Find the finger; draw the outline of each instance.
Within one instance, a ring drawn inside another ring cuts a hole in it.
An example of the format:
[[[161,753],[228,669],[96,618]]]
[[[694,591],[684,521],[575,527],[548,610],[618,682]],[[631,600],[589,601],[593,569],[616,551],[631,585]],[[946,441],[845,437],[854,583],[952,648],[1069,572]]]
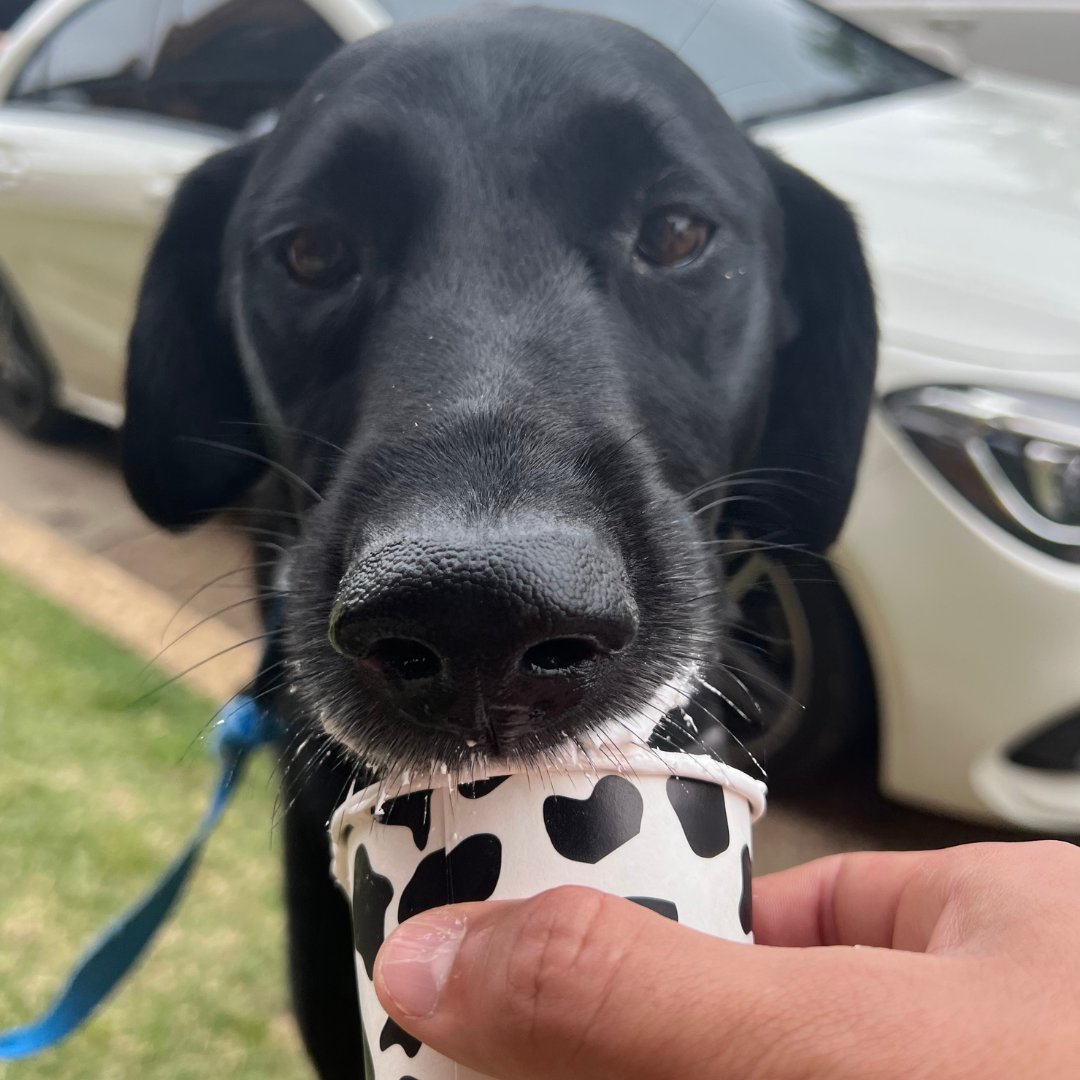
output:
[[[936,851],[893,853],[858,853],[833,856],[758,879],[754,885],[754,929],[757,942],[774,946],[865,945],[921,952],[993,950],[1003,934],[1053,919],[1053,912],[1074,905],[1080,882],[1080,852],[1072,845],[1051,841],[975,844]]]
[[[949,894],[939,870],[942,852],[869,852],[833,856],[756,879],[753,889],[754,931],[757,942],[773,946],[806,947],[829,945],[858,945],[924,951],[928,946]]]
[[[852,1031],[865,1041],[868,1070],[886,1042],[875,1038],[879,1018],[892,1016],[881,1002],[894,992],[884,960],[900,966],[901,996],[922,998],[912,993],[910,963],[927,959],[875,951],[763,949],[719,940],[683,927],[624,900],[586,889],[562,888],[527,901],[463,905],[424,913],[395,931],[381,950],[375,968],[376,991],[388,1012],[405,1029],[441,1053],[484,1074],[516,1080],[615,1080],[663,1076],[708,1076],[717,1080],[763,1074],[775,1080],[806,1076],[806,1032],[814,1030],[814,1056],[824,1061],[819,1076],[866,1075],[870,1072],[829,1071],[834,1063],[852,1061]],[[869,993],[862,987],[862,975],[869,975]]]

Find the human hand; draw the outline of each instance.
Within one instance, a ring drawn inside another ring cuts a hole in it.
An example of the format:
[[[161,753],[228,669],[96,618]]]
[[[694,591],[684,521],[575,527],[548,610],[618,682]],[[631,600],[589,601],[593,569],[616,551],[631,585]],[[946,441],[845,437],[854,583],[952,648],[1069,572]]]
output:
[[[1062,842],[973,845],[933,852],[852,854],[831,857],[757,880],[754,889],[756,947],[725,941],[682,927],[630,902],[583,888],[559,888],[529,900],[457,905],[420,914],[393,933],[379,954],[374,975],[379,998],[393,1019],[434,1049],[483,1073],[508,1080],[623,1080],[706,1077],[716,1080],[950,1080],[1078,1077],[1080,1069],[1080,850]]]

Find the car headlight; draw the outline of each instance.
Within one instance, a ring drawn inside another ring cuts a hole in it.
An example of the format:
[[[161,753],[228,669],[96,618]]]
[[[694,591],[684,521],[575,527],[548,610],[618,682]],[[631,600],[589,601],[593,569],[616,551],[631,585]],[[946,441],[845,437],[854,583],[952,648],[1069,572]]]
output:
[[[970,387],[929,386],[890,394],[884,401],[888,413],[939,473],[968,501],[998,525],[1042,551],[1071,562],[1080,562],[1080,402],[1042,394]]]

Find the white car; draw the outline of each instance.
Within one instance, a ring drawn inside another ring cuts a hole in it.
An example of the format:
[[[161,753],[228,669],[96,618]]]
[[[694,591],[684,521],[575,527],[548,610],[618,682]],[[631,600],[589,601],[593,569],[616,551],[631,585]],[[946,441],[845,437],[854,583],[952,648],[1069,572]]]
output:
[[[1080,0],[824,0],[826,6],[907,50],[957,72],[971,66],[994,68],[1041,79],[1080,85]]]
[[[762,733],[730,713],[730,724],[767,756],[775,774],[815,772],[860,734],[880,729],[880,778],[885,791],[900,799],[971,817],[995,818],[1039,830],[1080,831],[1080,144],[1080,98],[1000,77],[951,78],[803,0],[560,0],[634,23],[677,49],[758,137],[847,197],[859,214],[876,278],[884,331],[878,394],[851,518],[834,552],[835,569],[790,552],[732,556],[730,586],[743,598],[746,642],[766,651],[774,676],[796,704],[777,710]],[[307,71],[340,41],[363,36],[392,21],[460,7],[454,0],[215,0],[42,0],[15,29],[0,60],[0,283],[9,329],[0,339],[0,407],[26,429],[44,430],[66,410],[119,424],[124,344],[143,258],[177,178],[212,150],[265,127]]]

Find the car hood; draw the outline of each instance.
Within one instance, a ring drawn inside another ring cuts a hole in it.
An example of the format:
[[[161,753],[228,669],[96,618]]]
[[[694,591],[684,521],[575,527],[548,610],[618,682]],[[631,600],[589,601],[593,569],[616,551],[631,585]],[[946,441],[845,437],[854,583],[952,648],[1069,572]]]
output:
[[[978,76],[757,128],[756,137],[836,191],[852,205],[860,221],[876,283],[884,337],[880,386],[887,390],[906,382],[903,355],[910,354],[999,371],[1057,373],[1071,383],[1080,375],[1080,94],[998,76]]]

